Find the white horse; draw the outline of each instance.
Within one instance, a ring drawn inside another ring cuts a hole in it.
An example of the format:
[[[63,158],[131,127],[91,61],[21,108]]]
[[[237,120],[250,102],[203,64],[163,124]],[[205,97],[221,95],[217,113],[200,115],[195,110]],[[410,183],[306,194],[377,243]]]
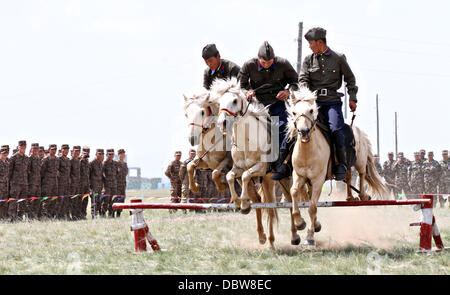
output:
[[[269,155],[272,149],[270,128],[271,124],[268,110],[261,104],[255,101],[251,103],[248,102],[236,79],[227,80],[217,80],[213,85],[211,91],[211,99],[220,103],[220,110],[218,120],[218,125],[225,133],[231,127],[232,139],[231,153],[233,161],[233,167],[226,175],[234,204],[245,214],[249,213],[251,209],[249,199],[253,202],[261,202],[260,195],[263,202],[275,202],[274,182],[271,178],[271,174],[267,174]],[[270,247],[273,247],[274,238],[273,229],[273,223],[278,220],[277,209],[267,209],[268,215]],[[261,215],[260,210],[256,209],[260,242],[264,244],[265,238],[261,222]],[[300,244],[300,238],[296,231],[292,216],[291,219],[292,244],[296,245]],[[289,192],[289,179],[283,179],[280,184],[284,194],[288,200],[292,199]],[[234,179],[240,177],[242,189],[240,199],[234,188]],[[255,190],[254,178],[261,178],[261,188],[257,194]]]
[[[205,89],[197,93],[189,96],[184,95],[184,105],[185,115],[189,122],[189,140],[192,146],[197,145],[197,151],[196,156],[187,166],[187,170],[189,178],[189,189],[195,193],[199,191],[200,187],[194,180],[194,173],[197,168],[204,169],[213,169],[212,178],[219,192],[227,189],[227,183],[221,183],[221,175],[230,169],[232,164],[231,154],[226,148],[229,144],[229,139],[221,132],[216,123],[218,112],[218,104],[208,100],[209,96],[209,92]]]
[[[317,203],[319,199],[324,182],[332,177],[331,173],[330,148],[328,143],[321,131],[317,129],[317,125],[318,107],[316,103],[316,93],[311,92],[308,88],[301,87],[298,91],[293,92],[289,100],[288,113],[288,133],[291,140],[296,138],[296,143],[292,154],[293,174],[293,184],[291,188],[291,194],[294,200],[293,205],[293,212],[295,225],[299,228],[304,227],[305,222],[300,213],[297,202],[299,201],[299,193],[302,201],[310,201],[310,205],[308,211],[311,222],[310,228],[308,230],[306,244],[314,245],[314,232],[320,231],[321,226],[317,219]],[[360,189],[359,198],[363,200],[371,199],[364,191],[364,184],[366,180],[370,189],[382,195],[386,192],[386,188],[374,165],[370,142],[366,134],[356,126],[352,127],[355,139],[356,157],[355,167],[359,174],[360,184]],[[350,190],[351,177],[350,166],[347,171],[346,179],[347,185],[347,200],[354,200]],[[312,190],[310,198],[305,192],[305,184],[310,181]]]

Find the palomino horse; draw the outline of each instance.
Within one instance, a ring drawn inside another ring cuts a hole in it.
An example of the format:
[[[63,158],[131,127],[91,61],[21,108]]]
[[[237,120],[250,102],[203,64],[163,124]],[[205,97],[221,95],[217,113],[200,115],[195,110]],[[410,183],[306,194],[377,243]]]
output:
[[[293,212],[295,225],[299,228],[304,227],[305,222],[300,213],[297,202],[299,201],[299,193],[302,201],[310,201],[308,212],[310,217],[311,223],[307,233],[307,239],[305,243],[309,245],[314,245],[314,232],[320,231],[321,226],[317,219],[317,203],[319,199],[323,185],[326,179],[331,179],[332,175],[327,175],[331,165],[330,158],[330,148],[328,143],[321,131],[317,129],[317,125],[318,107],[316,103],[316,93],[311,92],[308,88],[301,87],[298,91],[293,92],[289,100],[288,113],[288,133],[290,141],[296,138],[296,143],[292,154],[293,174],[293,183],[291,189],[291,194],[294,200],[293,205]],[[366,180],[371,190],[381,194],[386,193],[386,188],[375,168],[372,155],[370,142],[366,134],[356,126],[352,127],[355,139],[356,157],[355,167],[359,174],[360,182],[360,188],[359,199],[364,200],[371,199],[364,191],[364,183]],[[305,193],[305,183],[311,182],[311,188],[312,192],[310,199]],[[351,194],[349,185],[347,185],[347,200],[354,200]],[[351,173],[349,167],[346,178],[347,184],[351,184]]]
[[[222,174],[229,170],[232,164],[231,154],[226,148],[229,144],[229,139],[221,132],[216,123],[218,112],[218,104],[209,101],[209,92],[205,89],[198,93],[188,97],[184,94],[184,106],[185,114],[189,122],[189,140],[192,146],[197,145],[197,150],[196,157],[187,165],[187,169],[189,180],[189,189],[194,193],[198,192],[200,187],[194,180],[194,173],[196,168],[207,169],[213,169],[212,178],[216,185],[218,191],[224,191],[227,187],[227,183],[222,183],[220,179]]]
[[[261,202],[260,195],[263,202],[275,202],[274,181],[270,178],[271,174],[267,174],[269,155],[271,151],[270,115],[265,107],[261,104],[255,101],[251,103],[248,102],[236,79],[218,80],[212,85],[210,100],[219,101],[220,105],[219,117],[217,123],[226,134],[229,127],[232,131],[232,140],[231,153],[233,161],[233,168],[226,175],[234,204],[245,214],[249,213],[251,209],[249,199],[254,203]],[[278,220],[277,209],[266,209],[268,213],[269,235],[270,247],[273,247],[274,238],[273,229],[273,223]],[[264,244],[266,239],[263,232],[260,209],[256,209],[259,237],[260,243]],[[291,219],[291,230],[292,234],[291,243],[297,246],[300,242],[300,238],[296,231],[292,216]],[[280,184],[286,198],[290,201],[289,179],[284,179]],[[239,177],[242,190],[240,199],[234,188],[234,179]],[[257,194],[254,185],[254,178],[262,178],[261,187]]]

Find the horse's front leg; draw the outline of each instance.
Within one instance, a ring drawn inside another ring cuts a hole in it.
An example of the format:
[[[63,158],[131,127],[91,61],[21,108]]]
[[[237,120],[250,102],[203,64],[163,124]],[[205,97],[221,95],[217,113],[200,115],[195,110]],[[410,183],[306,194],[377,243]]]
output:
[[[248,191],[248,187],[250,184],[251,178],[257,176],[264,176],[266,171],[266,165],[268,165],[264,162],[259,162],[251,167],[247,170],[243,172],[242,177],[242,181],[241,204],[241,213],[246,214],[248,214],[251,210],[249,199]]]
[[[187,170],[189,181],[189,188],[193,193],[197,193],[199,191],[200,187],[196,182],[195,184],[194,176],[195,170],[198,168],[208,168],[206,162],[196,157],[196,158],[187,164]]]
[[[292,197],[290,193],[289,186],[290,188],[290,179],[292,178],[284,178],[279,181],[282,192],[288,202],[292,202]],[[291,240],[291,244],[294,245],[299,245],[301,240],[299,235],[297,233],[297,229],[294,223],[293,213],[292,215],[293,210],[291,206],[290,210],[291,220],[291,236],[292,234]]]
[[[309,206],[308,211],[310,217],[310,221],[311,221],[310,227],[307,232],[307,237],[305,243],[307,245],[315,246],[314,234],[315,232],[319,232],[321,230],[321,226],[320,222],[317,221],[317,204],[320,197],[321,192],[324,181],[322,180],[325,178],[319,178],[319,180],[317,180],[313,183],[312,184],[312,195]]]
[[[290,194],[292,198],[292,213],[291,213],[294,224],[297,230],[302,230],[306,227],[306,223],[305,221],[301,216],[300,209],[299,211],[298,203],[300,199],[300,194],[302,189],[305,184],[306,180],[305,178],[297,174],[297,173],[294,169],[293,174],[293,181],[292,186],[290,190]]]
[[[228,183],[232,200],[235,205],[237,209],[240,209],[241,201],[235,189],[234,182],[235,178],[237,178],[241,176],[244,171],[244,170],[238,167],[234,166],[233,167],[226,175],[226,178]]]
[[[232,161],[231,157],[227,157],[221,161],[217,167],[213,170],[212,175],[212,179],[214,182],[216,186],[218,191],[223,191],[227,189],[227,183],[222,183],[221,181],[221,177],[224,172],[232,165]]]

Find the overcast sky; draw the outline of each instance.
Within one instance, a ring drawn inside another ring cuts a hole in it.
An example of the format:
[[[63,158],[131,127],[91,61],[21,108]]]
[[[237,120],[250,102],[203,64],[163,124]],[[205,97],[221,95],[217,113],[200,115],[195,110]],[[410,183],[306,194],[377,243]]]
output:
[[[394,151],[394,112],[398,112],[398,146],[411,160],[413,152],[421,148],[434,151],[439,160],[442,149],[450,148],[448,125],[450,105],[450,59],[446,56],[450,42],[448,13],[450,5],[447,1],[232,1],[131,1],[97,0],[10,1],[0,0],[0,78],[1,124],[0,143],[15,146],[21,139],[47,146],[51,143],[89,146],[93,148],[123,148],[127,151],[129,167],[141,167],[144,177],[160,177],[177,149],[182,150],[184,159],[188,149],[187,128],[181,102],[183,93],[202,86],[203,71],[206,66],[200,56],[203,45],[215,42],[222,56],[240,65],[256,55],[261,42],[269,40],[277,55],[287,58],[294,64],[297,59],[298,22],[304,22],[304,33],[311,27],[320,26],[326,28],[328,44],[333,50],[345,53],[359,85],[356,124],[369,134],[376,153],[376,138],[375,95],[379,93],[380,113],[380,150],[383,161],[388,151]],[[304,41],[303,57],[311,52]]]

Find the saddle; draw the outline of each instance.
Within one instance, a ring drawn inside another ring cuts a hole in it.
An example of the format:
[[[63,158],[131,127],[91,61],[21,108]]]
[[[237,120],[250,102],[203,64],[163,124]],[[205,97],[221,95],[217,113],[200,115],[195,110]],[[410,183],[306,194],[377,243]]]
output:
[[[330,153],[331,171],[329,169],[327,172],[327,179],[331,179],[332,172],[337,164],[335,152],[335,148],[332,139],[332,135],[324,116],[319,113],[318,118],[316,125],[320,128],[318,128],[322,133],[326,139],[330,147]],[[345,137],[345,141],[346,157],[347,163],[346,163],[348,171],[354,165],[356,161],[356,157],[355,140],[352,128],[348,124],[344,124],[343,131]]]

